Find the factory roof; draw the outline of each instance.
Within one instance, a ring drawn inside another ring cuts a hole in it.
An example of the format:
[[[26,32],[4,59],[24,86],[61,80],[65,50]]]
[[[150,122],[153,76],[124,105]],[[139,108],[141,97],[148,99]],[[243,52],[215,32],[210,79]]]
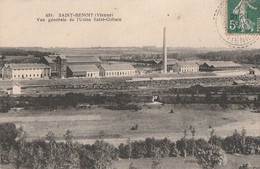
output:
[[[65,55],[59,55],[56,57],[60,57],[62,59],[67,59]]]
[[[55,58],[48,56],[44,56],[44,59],[49,63],[55,63],[53,61]]]
[[[73,72],[97,72],[100,70],[94,65],[69,65],[68,68]]]
[[[195,62],[199,65],[202,65],[208,61],[203,61],[199,60]]]
[[[101,61],[98,57],[94,56],[67,56],[66,59],[67,57],[67,62],[70,63],[75,63],[79,62],[83,63],[81,62],[90,63],[100,63]]]
[[[14,69],[19,69],[34,68],[50,68],[50,67],[44,64],[29,63],[27,64],[6,64],[5,67],[8,67],[9,66]]]
[[[113,71],[128,70],[135,70],[135,69],[131,64],[127,63],[116,63],[112,64],[101,64],[101,67],[106,71]]]
[[[241,67],[241,65],[239,64],[237,64],[232,61],[206,61],[206,64],[210,66],[217,67]]]
[[[173,65],[177,63],[179,61],[175,59],[167,59],[167,65]]]
[[[197,61],[179,61],[176,63],[182,66],[197,66],[199,65],[195,62]]]

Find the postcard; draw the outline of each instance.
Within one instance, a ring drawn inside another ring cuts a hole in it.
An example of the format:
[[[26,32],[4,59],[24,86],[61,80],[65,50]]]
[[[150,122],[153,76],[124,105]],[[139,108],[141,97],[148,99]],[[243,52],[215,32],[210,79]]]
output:
[[[7,169],[137,169],[195,169],[206,168],[227,169],[260,169],[260,16],[260,0],[254,0],[86,0],[0,0],[0,169]]]

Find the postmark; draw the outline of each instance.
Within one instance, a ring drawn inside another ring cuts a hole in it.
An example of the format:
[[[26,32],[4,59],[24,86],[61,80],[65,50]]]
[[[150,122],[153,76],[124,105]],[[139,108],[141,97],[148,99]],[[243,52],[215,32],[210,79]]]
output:
[[[228,33],[233,34],[260,34],[260,1],[258,0],[228,0],[227,5],[227,18],[228,20],[227,25],[228,23],[227,28]]]
[[[258,40],[260,36],[259,37],[260,34],[254,33],[240,32],[242,33],[229,33],[228,29],[229,25],[228,23],[231,18],[229,20],[228,15],[228,4],[229,0],[223,0],[220,4],[215,11],[213,19],[215,23],[215,30],[218,35],[223,42],[224,43],[228,46],[234,48],[246,48],[251,46],[252,45]],[[235,29],[239,31],[238,27]],[[234,17],[233,15],[233,17],[232,20]]]

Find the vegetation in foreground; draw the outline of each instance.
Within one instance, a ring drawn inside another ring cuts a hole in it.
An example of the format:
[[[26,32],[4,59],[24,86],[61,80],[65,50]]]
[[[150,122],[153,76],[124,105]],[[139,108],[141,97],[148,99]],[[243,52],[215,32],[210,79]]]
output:
[[[192,128],[188,131],[184,130],[184,136],[179,141],[174,142],[166,138],[162,139],[147,138],[143,141],[135,141],[133,142],[129,139],[125,145],[123,143],[116,147],[103,141],[104,132],[100,132],[100,139],[93,144],[92,145],[80,144],[74,141],[72,132],[69,129],[64,136],[64,142],[57,142],[53,132],[48,132],[44,139],[29,141],[26,140],[26,132],[21,128],[16,128],[15,124],[11,123],[0,123],[1,164],[4,165],[10,164],[17,168],[27,168],[34,169],[39,168],[43,169],[54,168],[83,168],[81,169],[89,168],[104,169],[113,167],[112,163],[120,158],[125,159],[153,158],[151,168],[155,169],[160,168],[161,159],[165,157],[184,157],[191,156],[197,158],[196,162],[203,168],[213,168],[219,165],[225,165],[227,161],[225,153],[254,154],[260,155],[260,137],[254,137],[246,136],[246,131],[244,130],[240,133],[235,131],[232,136],[228,136],[225,138],[221,138],[215,135],[213,129],[210,135],[210,139],[207,141],[203,139],[194,139],[196,132],[194,128]],[[191,132],[193,137],[190,139],[186,139],[187,132]],[[128,168],[138,168],[131,164]]]
[[[65,108],[72,107],[77,108],[80,104],[99,105],[104,106],[105,108],[113,110],[134,110],[136,111],[141,109],[139,103],[151,102],[153,95],[131,94],[121,92],[123,93],[114,93],[109,95],[97,94],[90,95],[86,95],[82,93],[67,93],[64,95],[56,95],[42,96],[40,95],[36,97],[26,96],[13,97],[7,96],[0,97],[0,112],[8,112],[12,108],[16,107],[25,108],[50,109]],[[198,85],[187,88],[173,88],[166,91],[166,93],[162,93],[161,96],[159,94],[159,101],[165,104],[217,104],[224,108],[227,108],[229,104],[235,104],[242,105],[245,107],[251,107],[256,110],[260,112],[260,88],[258,87],[247,86],[227,87],[205,87]],[[252,96],[255,98],[250,100],[247,96]]]

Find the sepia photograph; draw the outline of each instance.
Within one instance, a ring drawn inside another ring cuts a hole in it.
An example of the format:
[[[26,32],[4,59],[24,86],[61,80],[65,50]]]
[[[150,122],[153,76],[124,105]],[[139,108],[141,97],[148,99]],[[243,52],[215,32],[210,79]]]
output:
[[[260,0],[87,0],[0,0],[0,169],[260,169]]]

